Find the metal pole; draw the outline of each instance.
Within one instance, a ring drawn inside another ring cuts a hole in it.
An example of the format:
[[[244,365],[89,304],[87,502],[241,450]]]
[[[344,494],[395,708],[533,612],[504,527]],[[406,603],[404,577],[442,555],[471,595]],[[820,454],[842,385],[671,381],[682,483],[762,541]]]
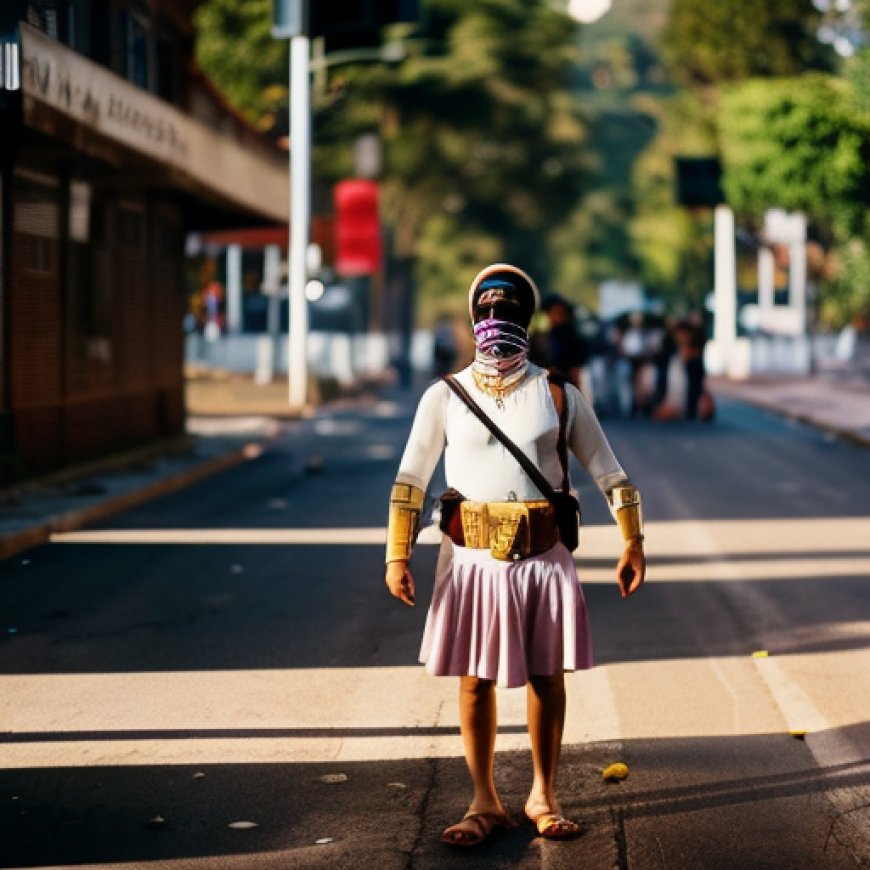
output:
[[[312,55],[310,68],[313,73],[313,90],[317,100],[321,100],[325,97],[328,81],[328,65],[326,61],[325,38],[321,37],[315,37],[312,41]]]
[[[789,245],[789,305],[795,310],[797,327],[796,332],[797,336],[802,337],[807,334],[807,263],[806,240],[806,216],[802,213],[794,213],[791,217],[794,235]]]
[[[290,40],[289,86],[290,90],[290,226],[288,277],[289,281],[289,324],[288,359],[289,403],[292,407],[301,408],[306,404],[308,375],[307,366],[307,341],[308,327],[307,304],[305,296],[306,272],[306,254],[309,238],[310,216],[310,170],[311,124],[309,67],[309,37],[295,34]]]
[[[242,332],[243,309],[242,266],[242,249],[240,244],[229,244],[226,250],[226,298],[227,334],[236,335]]]
[[[731,362],[736,334],[736,251],[734,216],[733,211],[727,205],[721,204],[714,208],[714,235],[715,239],[714,262],[714,342],[716,347],[720,369],[717,373],[728,373]]]
[[[803,375],[812,371],[812,340],[808,333],[807,264],[806,215],[798,212],[791,216],[795,230],[795,238],[789,246],[789,304],[795,310],[796,332],[795,342],[797,351],[796,365]]]
[[[264,274],[263,287],[268,296],[267,333],[277,343],[280,332],[279,314],[280,306],[280,300],[279,296],[280,288],[281,251],[279,245],[267,245],[264,251]]]
[[[262,287],[268,301],[266,334],[257,338],[257,355],[254,382],[259,385],[271,384],[273,378],[276,361],[276,350],[279,343],[280,327],[279,323],[280,249],[278,245],[269,245],[264,248],[263,263],[264,274]]]

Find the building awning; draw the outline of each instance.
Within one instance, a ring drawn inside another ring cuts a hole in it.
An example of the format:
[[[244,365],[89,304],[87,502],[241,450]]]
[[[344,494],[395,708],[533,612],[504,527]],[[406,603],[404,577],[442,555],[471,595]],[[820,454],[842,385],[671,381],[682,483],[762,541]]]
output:
[[[72,120],[77,128],[75,140],[79,145],[91,138],[134,152],[165,170],[173,186],[215,199],[268,220],[286,223],[289,216],[289,175],[286,156],[263,143],[239,141],[231,132],[214,129],[75,52],[22,21],[20,25],[21,59],[21,83],[24,124],[56,137]]]
[[[261,249],[271,245],[276,245],[286,254],[289,244],[288,225],[281,226],[237,228],[205,231],[198,235],[203,243],[221,246],[238,245],[244,248]],[[323,260],[327,263],[333,263],[335,254],[334,233],[334,218],[330,216],[316,216],[312,216],[310,231],[310,241],[320,247]]]

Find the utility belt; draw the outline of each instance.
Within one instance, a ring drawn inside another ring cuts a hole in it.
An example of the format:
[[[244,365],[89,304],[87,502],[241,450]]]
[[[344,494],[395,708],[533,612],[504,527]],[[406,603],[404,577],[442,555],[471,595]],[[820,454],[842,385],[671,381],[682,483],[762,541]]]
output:
[[[555,510],[549,500],[495,502],[475,502],[464,499],[460,494],[448,490],[441,499],[442,510],[441,529],[457,545],[473,549],[488,549],[493,557],[502,561],[516,561],[545,552],[554,546],[560,539]]]

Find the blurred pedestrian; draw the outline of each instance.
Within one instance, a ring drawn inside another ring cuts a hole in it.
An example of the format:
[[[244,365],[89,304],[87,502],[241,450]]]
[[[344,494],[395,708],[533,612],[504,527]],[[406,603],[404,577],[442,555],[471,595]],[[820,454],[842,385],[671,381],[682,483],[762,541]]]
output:
[[[591,395],[591,402],[596,413],[600,416],[606,416],[617,412],[614,394],[612,372],[615,361],[616,350],[608,335],[609,331],[606,325],[595,315],[588,317],[584,325],[583,334],[586,339],[589,357],[586,369],[588,373],[589,391],[588,401]]]
[[[652,351],[652,361],[655,368],[655,391],[652,403],[651,410],[661,407],[668,393],[669,373],[673,359],[677,352],[677,343],[675,333],[676,321],[672,318],[666,318],[662,326],[657,345]]]
[[[539,349],[541,356],[540,363],[536,362],[553,373],[561,376],[580,389],[591,405],[592,400],[584,370],[589,360],[589,349],[587,341],[577,328],[574,313],[574,307],[564,298],[555,293],[544,298],[541,308],[547,314],[548,328],[540,340]]]
[[[458,348],[455,332],[455,325],[452,318],[443,313],[438,319],[433,332],[433,347],[432,351],[433,363],[433,373],[435,377],[441,377],[453,371],[457,360]]]
[[[211,280],[206,283],[201,292],[204,320],[203,333],[207,341],[214,342],[219,340],[225,325],[224,300],[225,295],[223,286],[216,280]]]
[[[685,414],[688,419],[695,419],[700,416],[704,421],[712,419],[713,413],[712,397],[706,391],[705,379],[706,375],[703,356],[706,339],[706,333],[703,317],[699,312],[695,312],[677,323],[675,334],[679,355],[683,363],[686,381]]]
[[[643,369],[649,361],[648,338],[644,323],[644,314],[639,311],[634,311],[629,315],[627,327],[623,333],[619,345],[620,355],[628,362],[630,385],[630,416],[640,416],[644,411],[648,398],[644,379],[642,379]]]
[[[444,450],[448,490],[442,497],[442,544],[420,657],[432,675],[460,677],[460,727],[474,792],[467,814],[441,834],[444,844],[463,847],[479,846],[498,830],[515,825],[498,795],[493,777],[496,718],[495,686],[527,686],[527,707],[534,779],[524,812],[542,838],[559,839],[579,834],[579,824],[563,816],[554,790],[565,714],[564,672],[591,667],[591,643],[585,603],[571,554],[577,542],[577,505],[570,493],[567,449],[571,450],[607,497],[626,544],[615,574],[624,598],[641,588],[645,571],[639,495],[616,460],[591,408],[574,386],[528,362],[528,326],[539,299],[535,284],[524,271],[505,264],[494,264],[481,271],[470,286],[469,305],[476,345],[475,361],[452,378],[434,383],[421,398],[391,495],[388,528],[386,583],[391,593],[409,605],[415,604],[415,583],[408,566],[428,482]]]

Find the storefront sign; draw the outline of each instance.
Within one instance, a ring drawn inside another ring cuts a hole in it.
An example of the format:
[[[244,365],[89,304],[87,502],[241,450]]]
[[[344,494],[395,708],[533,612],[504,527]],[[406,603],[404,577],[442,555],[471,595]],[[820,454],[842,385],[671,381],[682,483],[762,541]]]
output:
[[[249,149],[227,133],[213,129],[62,45],[34,28],[21,23],[22,89],[25,96],[25,121],[33,124],[37,106],[48,106],[101,136],[181,172],[201,186],[255,212],[280,220],[286,220],[288,215],[288,172],[282,155]]]

